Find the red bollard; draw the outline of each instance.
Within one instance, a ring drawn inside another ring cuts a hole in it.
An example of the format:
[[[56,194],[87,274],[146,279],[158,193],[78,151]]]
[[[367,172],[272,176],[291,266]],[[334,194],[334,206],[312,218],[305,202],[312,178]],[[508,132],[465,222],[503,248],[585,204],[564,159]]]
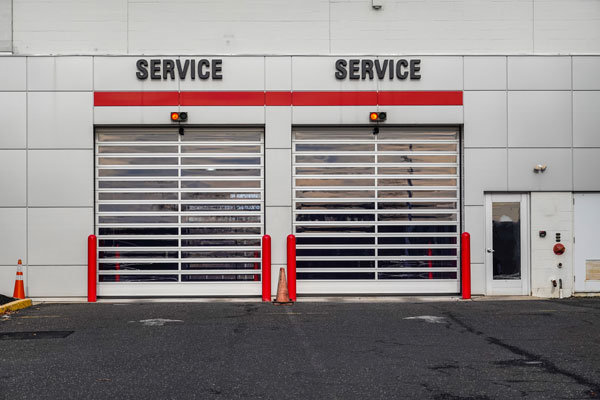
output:
[[[289,299],[296,302],[296,239],[294,235],[291,234],[287,236],[287,262],[288,284]]]
[[[471,299],[471,265],[470,242],[470,235],[468,232],[464,232],[461,236],[461,271],[462,293],[462,299]]]
[[[271,302],[271,237],[268,235],[264,235],[262,239],[262,301]]]
[[[95,235],[89,235],[88,238],[88,302],[96,302],[97,298],[97,239]]]

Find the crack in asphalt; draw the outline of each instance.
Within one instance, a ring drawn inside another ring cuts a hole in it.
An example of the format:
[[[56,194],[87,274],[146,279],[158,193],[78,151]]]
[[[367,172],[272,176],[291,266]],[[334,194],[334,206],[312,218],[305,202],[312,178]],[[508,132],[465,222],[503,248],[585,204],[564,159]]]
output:
[[[592,381],[578,374],[570,372],[559,367],[551,361],[545,358],[513,345],[507,343],[497,338],[487,335],[483,332],[473,328],[450,312],[445,312],[449,319],[470,333],[484,337],[489,344],[495,345],[503,348],[518,356],[525,358],[524,362],[530,362],[533,364],[522,364],[528,366],[541,368],[551,374],[556,374],[564,376],[573,380],[582,386],[588,387],[587,395],[591,398],[596,398],[600,397],[600,383]]]

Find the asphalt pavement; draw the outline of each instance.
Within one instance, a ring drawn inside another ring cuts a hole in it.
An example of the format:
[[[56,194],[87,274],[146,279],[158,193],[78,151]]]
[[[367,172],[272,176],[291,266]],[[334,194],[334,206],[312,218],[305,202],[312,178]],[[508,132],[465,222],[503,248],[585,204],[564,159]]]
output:
[[[417,302],[301,302],[291,306],[277,306],[253,302],[42,304],[0,318],[0,399],[394,399],[577,399],[600,398],[600,299],[566,299],[561,300]]]

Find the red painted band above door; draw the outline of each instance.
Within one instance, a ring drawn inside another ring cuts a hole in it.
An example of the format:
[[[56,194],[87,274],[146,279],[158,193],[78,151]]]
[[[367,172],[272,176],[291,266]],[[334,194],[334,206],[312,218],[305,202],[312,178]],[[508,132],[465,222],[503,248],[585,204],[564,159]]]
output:
[[[94,92],[94,106],[101,106],[267,106],[378,106],[463,106],[463,91],[292,91],[196,91],[190,92],[166,91],[164,92]]]

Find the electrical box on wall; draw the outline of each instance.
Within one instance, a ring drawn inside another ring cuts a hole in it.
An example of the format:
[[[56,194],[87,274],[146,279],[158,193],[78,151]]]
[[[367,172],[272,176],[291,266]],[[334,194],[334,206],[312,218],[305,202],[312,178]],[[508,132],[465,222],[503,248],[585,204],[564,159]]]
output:
[[[571,296],[573,291],[573,202],[571,193],[531,193],[531,290],[533,296],[558,298]]]

